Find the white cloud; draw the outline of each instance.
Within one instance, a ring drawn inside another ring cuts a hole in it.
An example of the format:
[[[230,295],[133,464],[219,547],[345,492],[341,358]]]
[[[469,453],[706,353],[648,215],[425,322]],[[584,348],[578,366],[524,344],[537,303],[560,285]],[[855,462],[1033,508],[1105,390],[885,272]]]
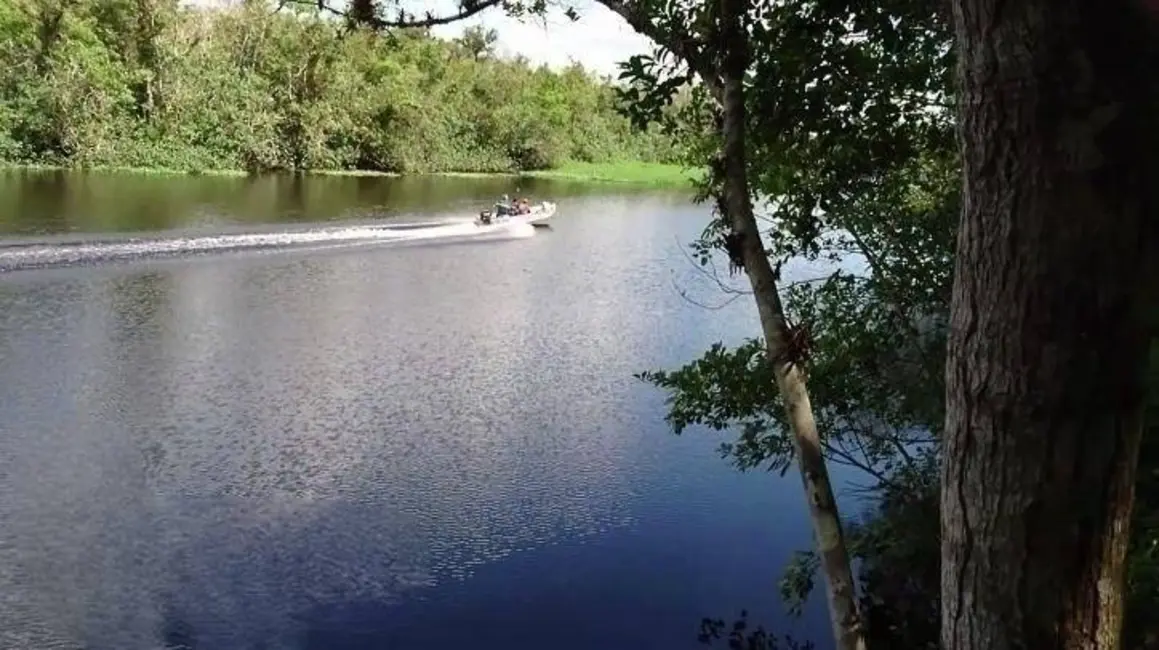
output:
[[[543,17],[510,18],[500,9],[489,9],[465,20],[431,29],[436,35],[446,38],[458,36],[468,27],[478,25],[494,29],[499,33],[498,52],[506,56],[521,54],[535,64],[544,63],[553,68],[564,67],[575,61],[600,74],[614,76],[618,74],[617,64],[636,54],[650,53],[653,42],[633,31],[622,18],[601,5],[590,1],[573,2],[580,17],[575,23],[567,18],[561,9],[553,8]],[[430,2],[412,0],[404,3],[409,8],[429,8],[434,12],[452,13],[458,5],[457,0],[434,0]]]

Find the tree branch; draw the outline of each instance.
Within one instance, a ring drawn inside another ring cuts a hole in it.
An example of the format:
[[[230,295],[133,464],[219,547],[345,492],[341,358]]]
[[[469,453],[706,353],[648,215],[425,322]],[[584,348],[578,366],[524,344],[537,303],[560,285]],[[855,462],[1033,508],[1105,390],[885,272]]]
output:
[[[425,28],[453,23],[473,16],[489,8],[507,5],[506,0],[460,0],[459,9],[456,13],[440,16],[428,10],[420,17],[399,8],[396,19],[390,20],[379,18],[375,16],[365,16],[358,18],[372,28],[378,30],[387,29]],[[326,0],[281,0],[282,5],[292,4],[313,6],[322,11],[347,19],[353,18],[349,11],[335,8]]]
[[[822,441],[822,446],[831,461],[861,470],[877,481],[882,485],[895,485],[893,481],[870,463],[864,449],[860,450],[861,456],[866,460],[860,460],[842,445],[835,445],[827,439]]]
[[[731,296],[718,305],[709,305],[691,298],[686,290],[679,287],[673,278],[672,283],[673,287],[681,298],[695,306],[714,311],[722,309],[733,303],[744,294],[739,292]]]
[[[752,295],[752,290],[728,285],[721,277],[714,262],[710,259],[707,266],[699,264],[687,251],[684,245],[677,246],[693,270],[710,280],[723,292],[731,296],[727,301],[717,307],[709,307],[687,297],[687,292],[676,285],[673,279],[673,285],[679,294],[693,304],[711,309],[718,309],[732,303],[736,297],[743,295]],[[830,279],[834,274],[827,274],[822,276],[814,277],[783,283],[778,286],[779,291],[786,291],[794,287],[824,282]],[[679,239],[674,236],[678,244],[680,244]]]
[[[893,300],[894,295],[884,295],[889,310],[901,327],[905,329],[915,344],[915,348],[920,359],[918,365],[923,374],[929,374],[932,368],[936,367],[920,345],[915,343],[921,341],[921,333],[916,322],[903,308],[899,301]],[[884,267],[877,253],[851,225],[846,225],[846,230],[855,243],[855,245],[865,258],[874,277],[878,279],[886,294],[893,294],[889,283],[891,279],[884,271]]]
[[[716,268],[714,263],[710,258],[708,268],[698,263],[687,251],[684,246],[677,246],[682,254],[694,270],[706,277],[716,284],[724,293],[739,295],[751,295],[752,291],[731,286],[725,284],[724,280],[720,278],[719,273]],[[674,237],[679,245],[679,240]]]

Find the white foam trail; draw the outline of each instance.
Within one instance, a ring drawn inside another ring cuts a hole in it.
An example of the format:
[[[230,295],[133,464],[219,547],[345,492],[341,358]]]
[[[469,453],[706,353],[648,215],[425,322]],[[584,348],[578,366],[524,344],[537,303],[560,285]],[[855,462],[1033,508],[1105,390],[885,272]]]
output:
[[[535,235],[535,227],[530,223],[517,223],[508,225],[508,231],[512,237],[519,238],[527,238]]]
[[[316,244],[400,242],[458,238],[472,238],[502,233],[519,238],[534,235],[534,228],[528,223],[479,226],[470,221],[455,222],[435,222],[428,226],[421,224],[339,227],[287,232],[232,234],[145,239],[136,238],[121,240],[54,242],[0,243],[0,271],[74,265],[97,262],[254,249],[285,248]]]

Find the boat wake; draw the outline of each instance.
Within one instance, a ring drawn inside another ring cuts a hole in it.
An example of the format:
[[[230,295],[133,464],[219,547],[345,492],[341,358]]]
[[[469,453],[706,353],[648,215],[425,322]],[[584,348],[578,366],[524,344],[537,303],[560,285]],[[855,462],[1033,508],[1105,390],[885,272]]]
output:
[[[316,249],[365,245],[398,245],[421,242],[446,242],[533,237],[535,229],[529,224],[517,223],[480,226],[468,221],[442,221],[399,224],[315,228],[302,230],[259,233],[234,233],[203,235],[110,238],[100,239],[53,238],[16,240],[0,240],[0,273],[15,271],[200,255],[231,252]]]

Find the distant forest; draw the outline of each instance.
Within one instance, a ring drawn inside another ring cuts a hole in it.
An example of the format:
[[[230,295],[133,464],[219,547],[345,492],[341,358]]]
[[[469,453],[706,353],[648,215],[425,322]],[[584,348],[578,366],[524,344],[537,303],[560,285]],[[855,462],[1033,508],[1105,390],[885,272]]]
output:
[[[659,133],[635,131],[618,112],[612,84],[577,65],[557,73],[521,60],[503,60],[494,55],[495,34],[474,28],[453,42],[432,37],[425,29],[379,33],[355,29],[307,10],[275,7],[267,2],[249,1],[224,9],[184,9],[174,0],[7,0],[0,3],[0,160],[7,163],[210,170],[367,170],[409,173],[448,171],[485,172],[548,169],[568,161],[622,161],[673,162],[677,157],[670,139]]]

